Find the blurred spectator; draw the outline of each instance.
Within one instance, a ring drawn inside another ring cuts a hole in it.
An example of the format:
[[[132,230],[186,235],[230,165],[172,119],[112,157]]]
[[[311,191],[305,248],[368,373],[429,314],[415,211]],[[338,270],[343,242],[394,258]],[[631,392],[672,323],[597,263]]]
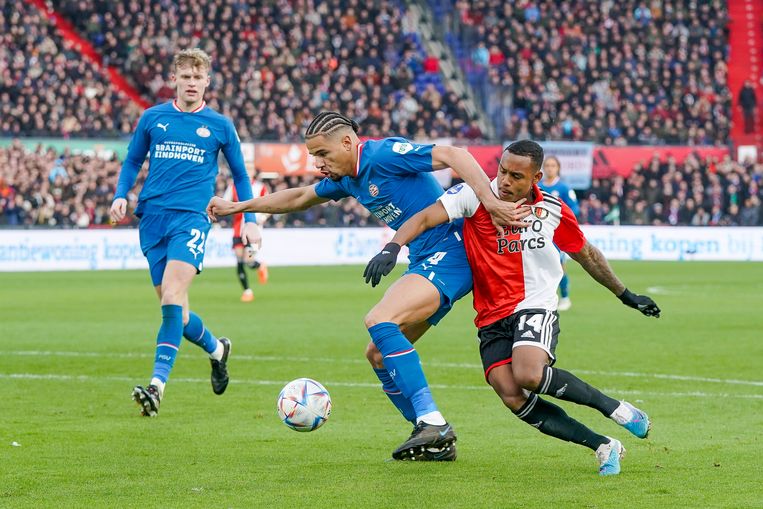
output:
[[[741,226],[755,226],[761,224],[760,211],[760,197],[753,195],[745,199],[744,205],[740,213],[740,222]]]
[[[757,99],[754,87],[750,80],[746,80],[739,94],[738,103],[742,110],[744,119],[744,130],[747,135],[755,131],[755,111],[757,107]]]
[[[425,73],[432,74],[438,74],[440,70],[439,67],[439,59],[431,54],[424,59],[422,66]]]
[[[487,68],[490,58],[490,53],[486,46],[484,41],[480,41],[475,48],[472,53],[472,61],[477,67],[482,68]]]
[[[482,132],[476,119],[473,119],[462,131],[463,137],[469,140],[473,141],[478,140],[482,138]]]

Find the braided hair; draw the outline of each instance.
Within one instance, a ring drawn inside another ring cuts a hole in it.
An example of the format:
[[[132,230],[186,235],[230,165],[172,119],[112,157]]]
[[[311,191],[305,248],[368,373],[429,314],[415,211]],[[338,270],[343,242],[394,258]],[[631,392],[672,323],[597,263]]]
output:
[[[305,135],[305,139],[310,139],[320,135],[328,136],[341,128],[349,127],[357,134],[359,130],[359,124],[355,121],[335,111],[322,111],[314,118],[307,128]]]

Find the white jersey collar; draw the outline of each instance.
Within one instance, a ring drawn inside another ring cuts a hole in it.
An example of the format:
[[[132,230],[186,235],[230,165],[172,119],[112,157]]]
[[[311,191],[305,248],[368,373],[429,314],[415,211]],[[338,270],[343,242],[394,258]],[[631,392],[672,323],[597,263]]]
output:
[[[206,102],[203,100],[201,104],[195,109],[191,111],[186,112],[181,109],[178,105],[176,99],[173,99],[172,104],[175,109],[180,112],[187,113],[196,113],[200,111],[206,106]]]

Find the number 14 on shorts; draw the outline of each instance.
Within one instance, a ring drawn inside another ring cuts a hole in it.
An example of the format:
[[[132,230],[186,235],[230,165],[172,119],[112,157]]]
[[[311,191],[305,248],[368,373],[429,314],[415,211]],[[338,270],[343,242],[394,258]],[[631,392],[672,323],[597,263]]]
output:
[[[517,327],[519,331],[525,331],[526,328],[534,330],[535,334],[540,334],[542,328],[545,315],[543,314],[534,314],[530,315],[526,314],[522,314],[519,318],[519,323],[518,321]],[[527,330],[525,334],[529,334],[527,337],[534,337],[531,330]],[[526,336],[523,333],[522,337]]]

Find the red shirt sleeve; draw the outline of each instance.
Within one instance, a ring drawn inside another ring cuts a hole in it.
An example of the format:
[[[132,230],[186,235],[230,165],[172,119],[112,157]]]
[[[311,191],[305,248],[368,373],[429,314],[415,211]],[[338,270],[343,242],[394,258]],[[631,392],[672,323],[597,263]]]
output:
[[[579,252],[585,244],[586,239],[580,228],[576,218],[569,207],[562,201],[561,206],[562,215],[559,226],[555,229],[553,241],[561,251],[574,253]]]

